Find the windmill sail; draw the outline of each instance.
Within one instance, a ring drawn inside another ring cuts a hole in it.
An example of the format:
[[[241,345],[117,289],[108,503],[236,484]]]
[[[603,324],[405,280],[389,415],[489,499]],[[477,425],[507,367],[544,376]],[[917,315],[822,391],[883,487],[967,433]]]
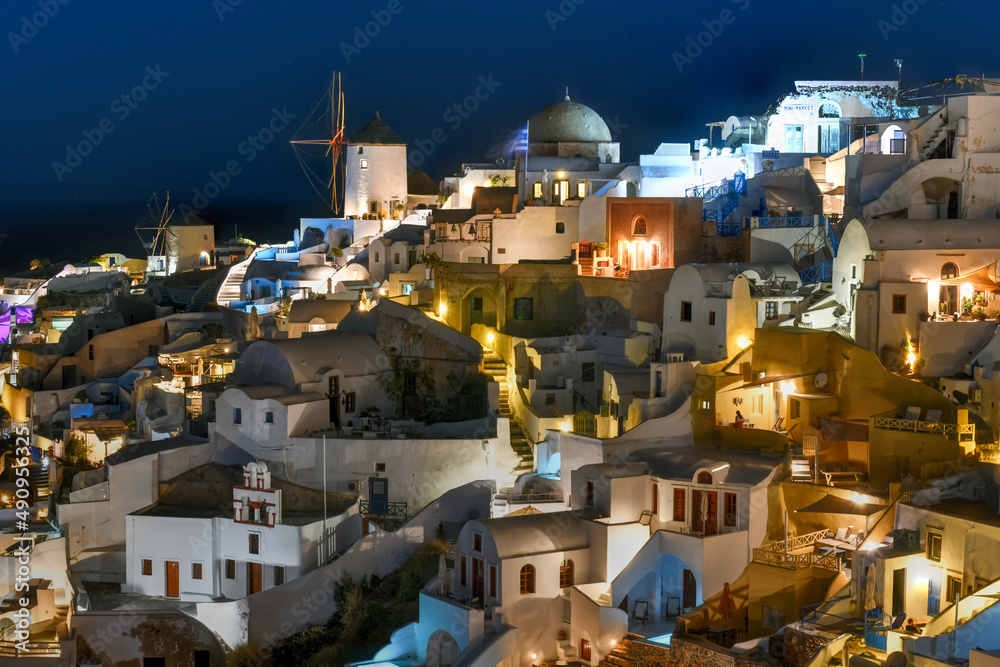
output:
[[[316,103],[290,142],[302,169],[314,190],[329,206],[335,215],[339,215],[342,207],[345,172],[343,154],[346,138],[344,131],[344,96],[339,72],[334,74],[330,88]]]

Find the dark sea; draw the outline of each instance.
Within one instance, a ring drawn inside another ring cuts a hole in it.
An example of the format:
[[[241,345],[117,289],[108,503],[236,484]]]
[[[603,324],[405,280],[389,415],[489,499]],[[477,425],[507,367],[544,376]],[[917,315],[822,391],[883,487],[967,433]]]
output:
[[[131,258],[145,257],[145,251],[135,230],[136,225],[147,226],[150,219],[145,201],[123,202],[48,203],[44,202],[0,202],[0,277],[28,270],[31,260],[44,258],[52,262],[78,262],[101,254],[115,252]],[[330,217],[329,211],[318,201],[282,202],[271,201],[209,206],[200,215],[215,227],[216,244],[222,243],[237,235],[260,243],[283,243],[290,240],[302,217]]]

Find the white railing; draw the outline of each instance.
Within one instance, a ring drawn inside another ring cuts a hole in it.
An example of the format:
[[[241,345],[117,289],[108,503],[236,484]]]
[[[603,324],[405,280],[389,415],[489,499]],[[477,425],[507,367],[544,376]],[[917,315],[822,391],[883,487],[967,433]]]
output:
[[[873,422],[875,428],[890,430],[896,430],[936,434],[947,436],[958,436],[960,441],[974,440],[975,434],[975,424],[956,424],[883,417],[874,417]]]

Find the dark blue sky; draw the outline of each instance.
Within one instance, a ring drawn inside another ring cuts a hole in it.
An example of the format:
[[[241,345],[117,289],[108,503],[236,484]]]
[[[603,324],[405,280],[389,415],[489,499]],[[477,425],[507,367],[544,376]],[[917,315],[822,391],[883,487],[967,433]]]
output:
[[[105,249],[140,255],[131,226],[142,216],[151,192],[170,190],[174,204],[185,203],[231,160],[240,170],[203,211],[221,238],[231,236],[233,222],[263,238],[284,239],[299,216],[323,215],[324,207],[308,184],[288,143],[336,70],[342,71],[348,133],[359,129],[375,111],[412,146],[440,126],[448,136],[423,165],[435,180],[455,172],[462,162],[479,161],[538,109],[560,98],[568,84],[572,98],[593,107],[619,130],[623,160],[633,161],[662,141],[687,142],[705,134],[704,123],[736,113],[761,113],[799,79],[856,79],[859,74],[858,52],[866,51],[866,79],[896,79],[895,58],[903,58],[903,86],[959,74],[985,74],[998,53],[994,34],[1000,13],[995,0],[944,3],[936,0],[807,2],[780,0],[717,0],[709,2],[563,0],[476,2],[413,0],[338,1],[192,0],[104,3],[81,0],[5,0],[0,7],[0,117],[4,127],[0,145],[0,231],[12,234],[0,244],[0,271],[20,265],[26,254],[58,254],[103,243]],[[496,89],[458,126],[443,114],[492,76]],[[269,145],[243,143],[269,125],[278,131]],[[679,69],[676,56],[700,38],[703,46]],[[65,147],[94,143],[92,152],[76,160]],[[376,37],[355,38],[366,29]]]

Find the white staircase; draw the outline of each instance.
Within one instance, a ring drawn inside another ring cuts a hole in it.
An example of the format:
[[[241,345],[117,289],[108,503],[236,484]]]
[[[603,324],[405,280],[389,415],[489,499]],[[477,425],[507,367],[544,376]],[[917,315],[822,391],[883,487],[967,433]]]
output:
[[[246,273],[251,262],[257,253],[256,248],[246,259],[230,266],[225,279],[222,283],[218,291],[216,298],[216,303],[220,306],[228,307],[231,302],[245,300],[242,290],[242,286]]]

